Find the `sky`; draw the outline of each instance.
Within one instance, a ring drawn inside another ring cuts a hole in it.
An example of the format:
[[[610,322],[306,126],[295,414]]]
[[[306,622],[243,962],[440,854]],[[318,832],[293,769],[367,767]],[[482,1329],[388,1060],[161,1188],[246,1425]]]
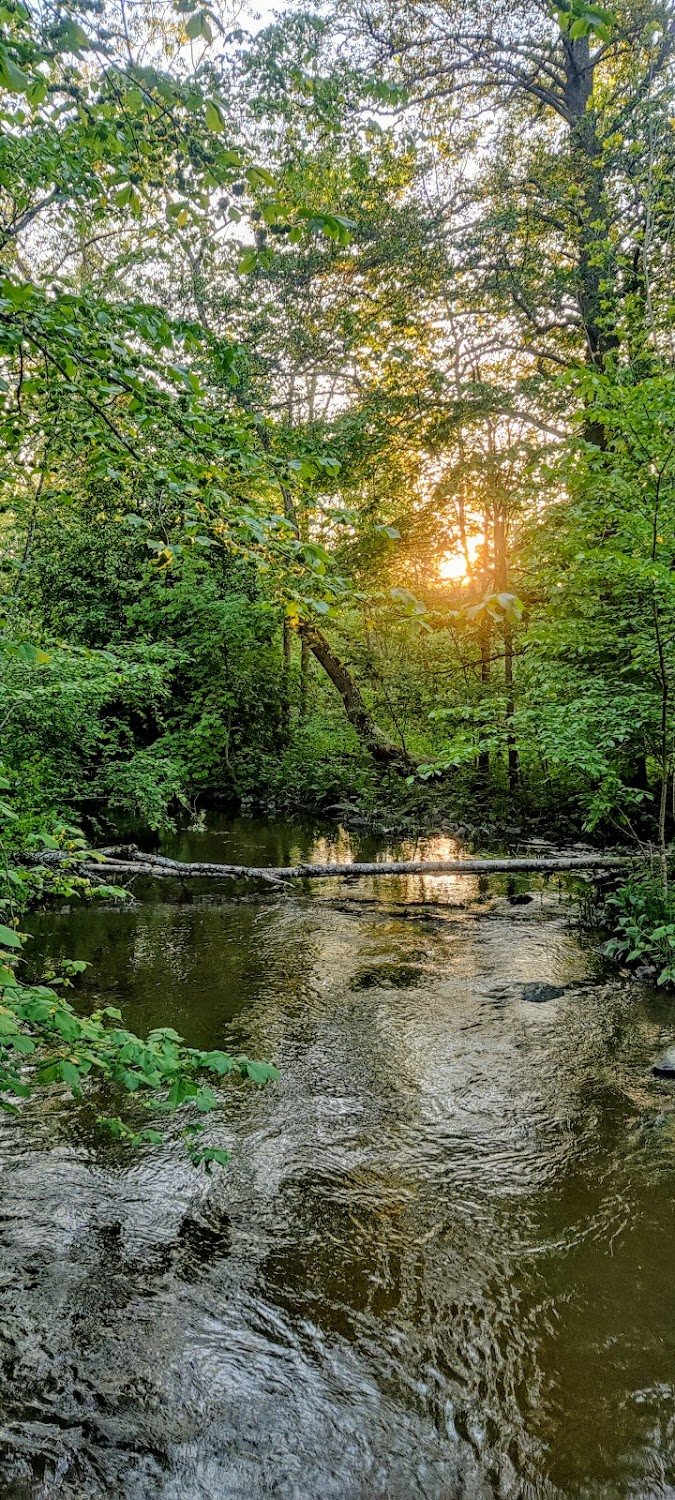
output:
[[[260,29],[267,25],[273,18],[274,12],[284,9],[284,0],[245,0],[242,9],[242,17],[252,29]]]

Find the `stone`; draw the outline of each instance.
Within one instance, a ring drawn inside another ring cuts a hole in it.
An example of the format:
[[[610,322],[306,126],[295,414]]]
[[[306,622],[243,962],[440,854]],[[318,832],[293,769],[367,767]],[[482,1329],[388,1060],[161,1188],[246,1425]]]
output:
[[[652,1067],[652,1072],[655,1076],[675,1079],[675,1046],[666,1050]]]
[[[522,993],[523,999],[529,1003],[544,1003],[562,997],[565,992],[565,987],[541,982],[535,982],[524,985]]]

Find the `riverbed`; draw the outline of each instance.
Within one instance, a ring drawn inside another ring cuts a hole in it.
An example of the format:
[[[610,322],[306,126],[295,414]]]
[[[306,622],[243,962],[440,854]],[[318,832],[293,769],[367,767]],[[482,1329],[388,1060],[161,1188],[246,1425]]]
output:
[[[385,876],[346,884],[311,882],[278,891],[235,886],[163,889],[125,909],[75,906],[32,918],[35,951],[90,961],[79,1003],[115,1003],[135,1030],[171,1024],[193,1045],[226,1048],[276,1062],[282,1077],[264,1089],[234,1085],[208,1136],[232,1150],[231,1166],[207,1174],[192,1167],[177,1139],[139,1153],[94,1139],[81,1111],[57,1097],[31,1109],[25,1124],[2,1120],[0,1224],[0,1495],[11,1500],[442,1500],[647,1500],[675,1496],[675,1089],[649,1072],[663,1046],[675,1041],[675,1000],[610,971],[574,923],[574,895],[558,881]],[[405,844],[330,827],[218,820],[164,841],[164,852],[177,857],[258,864],[374,857],[452,857],[462,852],[449,835]]]

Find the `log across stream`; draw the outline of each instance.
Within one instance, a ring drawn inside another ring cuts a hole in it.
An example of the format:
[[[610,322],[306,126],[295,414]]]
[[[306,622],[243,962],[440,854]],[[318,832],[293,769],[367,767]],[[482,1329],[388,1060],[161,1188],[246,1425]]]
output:
[[[501,874],[585,872],[628,868],[633,861],[631,857],[601,851],[580,855],[525,856],[496,858],[433,859],[342,863],[308,863],[285,866],[257,866],[193,861],[185,862],[145,852],[132,845],[117,845],[96,851],[90,858],[49,851],[30,857],[33,863],[67,865],[90,878],[132,876],[181,879],[250,879],[276,885],[293,880],[325,878],[354,879],[366,876],[430,874],[460,876]]]

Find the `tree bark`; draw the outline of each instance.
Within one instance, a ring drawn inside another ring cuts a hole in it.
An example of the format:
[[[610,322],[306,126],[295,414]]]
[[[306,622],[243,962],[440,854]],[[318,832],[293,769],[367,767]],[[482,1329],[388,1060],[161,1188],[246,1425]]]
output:
[[[616,329],[616,269],[612,262],[610,222],[605,192],[601,142],[599,137],[597,115],[592,102],[595,70],[588,36],[564,41],[565,65],[565,84],[564,97],[570,129],[570,148],[573,177],[579,193],[578,222],[577,300],[587,343],[587,361],[601,371],[605,369],[608,356],[618,349],[619,341]],[[588,417],[584,425],[585,440],[604,451],[607,445],[606,430],[602,424]]]
[[[518,789],[519,768],[518,751],[513,728],[514,700],[513,653],[513,635],[511,623],[505,619],[502,629],[502,635],[504,646],[504,677],[506,693],[506,715],[508,784],[511,794],[515,795]],[[498,592],[506,592],[508,588],[507,525],[506,505],[497,501],[495,505],[494,524],[495,585]]]
[[[506,621],[503,628],[503,634],[505,657],[504,664],[506,695],[507,735],[507,762],[509,790],[513,796],[518,791],[519,773],[519,763],[518,750],[513,728],[513,718],[515,706],[514,695],[513,666],[513,645],[512,626]]]
[[[635,862],[635,857],[600,853],[578,856],[471,858],[451,860],[390,861],[343,864],[302,864],[294,866],[264,867],[192,862],[183,863],[161,856],[147,854],[130,846],[122,846],[125,852],[115,853],[99,862],[65,853],[48,851],[24,856],[24,864],[63,865],[99,880],[122,874],[155,878],[226,878],[259,879],[278,886],[280,882],[302,878],[359,878],[363,876],[432,874],[465,876],[477,874],[483,876],[500,873],[552,873],[626,868]]]
[[[283,620],[282,634],[283,660],[282,700],[282,734],[285,744],[290,739],[291,720],[291,678],[292,656],[292,629],[289,619],[285,616]]]
[[[301,716],[305,713],[308,653],[312,654],[323,668],[341,696],[347,716],[362,742],[379,765],[410,772],[416,769],[417,763],[382,731],[369,712],[356,683],[348,669],[336,654],[327,639],[317,626],[301,620],[297,626],[302,645],[302,679]],[[300,526],[290,490],[282,485],[285,516],[294,529],[296,536],[300,536]],[[290,626],[288,641],[284,633],[284,651],[287,679],[290,682]]]
[[[490,519],[488,506],[486,503],[483,518],[482,575],[482,592],[484,598],[491,591],[494,581],[494,544],[492,560],[492,576],[490,568]],[[479,631],[479,643],[481,662],[481,686],[487,692],[491,675],[491,618],[485,613]],[[479,777],[484,784],[488,781],[490,769],[490,749],[479,750],[477,765]]]
[[[378,764],[409,772],[416,770],[417,763],[409,754],[389,738],[374,720],[364,701],[359,688],[349,670],[336,654],[324,634],[315,625],[301,620],[297,627],[301,639],[326,673],[342,699],[347,717],[364,745]]]
[[[300,696],[300,703],[299,708],[300,720],[304,721],[307,715],[310,675],[310,664],[311,654],[306,640],[301,636]]]

